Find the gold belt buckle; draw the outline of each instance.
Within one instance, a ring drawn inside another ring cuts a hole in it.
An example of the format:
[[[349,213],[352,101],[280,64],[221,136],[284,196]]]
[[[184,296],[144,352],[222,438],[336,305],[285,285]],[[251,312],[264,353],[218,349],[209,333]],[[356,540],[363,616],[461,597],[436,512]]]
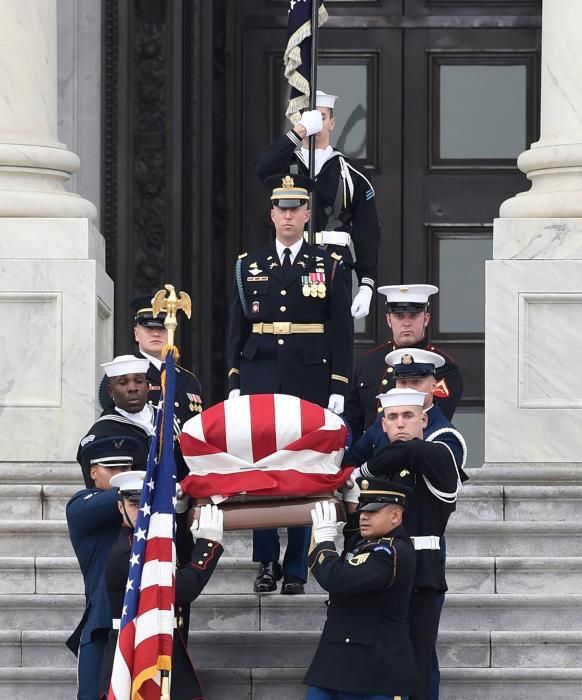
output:
[[[291,322],[273,322],[273,335],[286,335],[291,333]]]

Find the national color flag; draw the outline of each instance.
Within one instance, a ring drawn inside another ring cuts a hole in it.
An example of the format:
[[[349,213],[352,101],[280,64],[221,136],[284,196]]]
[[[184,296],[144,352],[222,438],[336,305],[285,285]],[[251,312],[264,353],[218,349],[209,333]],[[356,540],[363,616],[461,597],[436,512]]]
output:
[[[322,26],[329,18],[323,0],[290,0],[288,18],[288,40],[284,56],[284,74],[291,87],[290,98],[286,114],[293,124],[300,119],[300,111],[309,107],[309,100],[311,93],[310,85],[312,36],[311,27],[312,1],[319,2],[318,16],[319,20],[318,26]]]
[[[127,585],[109,692],[108,700],[159,700],[161,691],[161,671],[171,671],[174,624],[175,580],[175,514],[176,472],[173,449],[173,435],[175,376],[175,359],[169,352],[165,361],[165,380],[163,379],[163,405],[150,451],[137,522],[135,526]]]
[[[348,432],[341,418],[327,409],[296,397],[276,394],[243,395],[213,406],[185,422],[180,439],[181,451],[191,473],[181,483],[183,489],[192,496],[200,498],[217,495],[230,496],[240,493],[262,496],[306,496],[334,491],[344,484],[352,469],[340,470]]]

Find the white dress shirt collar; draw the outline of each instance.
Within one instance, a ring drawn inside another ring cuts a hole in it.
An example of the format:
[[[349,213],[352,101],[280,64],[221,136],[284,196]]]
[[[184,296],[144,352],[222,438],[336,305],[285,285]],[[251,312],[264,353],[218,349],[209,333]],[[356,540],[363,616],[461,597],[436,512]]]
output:
[[[150,363],[154,365],[158,370],[159,371],[161,371],[162,363],[163,365],[162,360],[159,359],[147,353],[141,348],[139,348],[139,352],[144,356],[144,358],[148,359]]]
[[[303,244],[303,239],[301,239],[292,245],[290,246],[286,246],[277,239],[275,242],[277,253],[282,266],[284,258],[283,253],[284,249],[288,247],[291,251],[290,256],[290,263],[293,264],[295,259],[301,248]]]

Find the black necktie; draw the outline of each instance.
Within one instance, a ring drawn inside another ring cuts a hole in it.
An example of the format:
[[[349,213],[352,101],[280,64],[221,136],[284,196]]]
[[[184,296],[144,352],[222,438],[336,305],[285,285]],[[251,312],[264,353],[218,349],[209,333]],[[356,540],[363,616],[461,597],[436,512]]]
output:
[[[282,269],[285,273],[285,275],[287,278],[290,274],[292,268],[291,261],[291,252],[290,248],[285,248],[283,251],[283,256]]]

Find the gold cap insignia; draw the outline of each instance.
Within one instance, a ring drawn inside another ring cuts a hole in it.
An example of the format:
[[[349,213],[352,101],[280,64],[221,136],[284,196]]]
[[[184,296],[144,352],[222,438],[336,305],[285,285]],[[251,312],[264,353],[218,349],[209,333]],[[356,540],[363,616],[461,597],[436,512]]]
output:
[[[402,287],[401,287],[399,291],[404,294],[408,292],[409,291],[408,287],[404,286]]]
[[[410,471],[408,469],[404,469],[400,472],[399,476],[402,477],[404,477],[410,475]]]
[[[294,186],[294,180],[291,176],[287,175],[282,180],[282,187],[285,188],[293,188]]]
[[[366,490],[369,488],[369,484],[368,480],[363,480],[361,483],[361,488],[362,490]]]
[[[401,363],[407,365],[412,364],[414,361],[412,355],[408,354],[404,354],[401,359]]]

